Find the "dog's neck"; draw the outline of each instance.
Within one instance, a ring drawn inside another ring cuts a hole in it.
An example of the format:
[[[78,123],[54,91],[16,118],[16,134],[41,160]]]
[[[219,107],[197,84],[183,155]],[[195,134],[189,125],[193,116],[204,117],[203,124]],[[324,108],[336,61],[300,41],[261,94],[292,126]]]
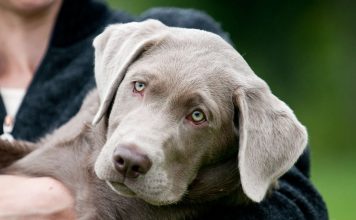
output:
[[[236,163],[236,156],[234,156],[226,161],[222,162],[202,168],[198,173],[197,177],[194,180],[189,186],[188,191],[186,195],[181,202],[185,203],[207,203],[221,202],[221,200],[228,204],[233,205],[245,203],[249,200],[244,195],[242,191],[238,169]]]

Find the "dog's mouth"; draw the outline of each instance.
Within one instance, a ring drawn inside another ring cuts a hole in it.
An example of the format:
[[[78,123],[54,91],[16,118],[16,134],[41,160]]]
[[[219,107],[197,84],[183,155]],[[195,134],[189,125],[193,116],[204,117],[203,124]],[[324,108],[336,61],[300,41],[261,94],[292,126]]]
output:
[[[136,193],[124,184],[119,182],[106,181],[107,185],[116,193],[119,195],[126,197],[135,197],[143,199],[143,200],[152,205],[160,206],[164,205],[168,205],[173,203],[177,201],[163,200],[158,200],[146,197],[142,197],[142,194],[141,196]]]
[[[132,197],[136,196],[136,193],[126,186],[125,184],[117,182],[107,181],[106,180],[106,184],[114,191],[120,195],[127,197]]]

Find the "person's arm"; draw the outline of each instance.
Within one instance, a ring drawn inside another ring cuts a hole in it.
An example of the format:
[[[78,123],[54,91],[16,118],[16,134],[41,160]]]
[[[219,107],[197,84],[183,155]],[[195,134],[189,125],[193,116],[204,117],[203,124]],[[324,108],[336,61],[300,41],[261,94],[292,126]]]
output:
[[[248,220],[252,219],[265,220],[281,220],[290,219],[301,220],[308,219],[323,220],[328,218],[326,206],[320,195],[311,182],[309,178],[309,172],[310,168],[309,163],[310,159],[309,152],[309,148],[307,148],[294,167],[279,180],[279,188],[273,191],[271,196],[260,203],[254,203],[247,206],[232,207],[228,210],[224,209],[221,214],[217,209],[205,214],[207,218],[226,219],[243,219]],[[159,20],[167,25],[172,26],[201,29],[215,33],[224,38],[227,42],[231,43],[228,34],[222,30],[219,24],[204,12],[188,9],[166,8],[155,8],[143,13],[140,19],[144,20],[150,18]]]
[[[320,195],[312,184],[309,178],[309,149],[307,149],[292,169],[287,172],[279,181],[279,188],[273,190],[272,194],[270,195],[260,203],[252,203],[246,206],[232,207],[228,208],[228,210],[219,210],[219,212],[206,213],[206,217],[225,219],[254,220],[286,220],[284,219],[293,220],[328,220],[328,215],[326,206]]]
[[[208,15],[204,12],[192,9],[168,8],[153,8],[143,13],[138,19],[140,21],[145,20],[150,18],[159,20],[163,23],[168,26],[176,27],[193,28],[207,31],[212,32],[219,35],[228,42],[232,44],[229,34],[222,29],[219,23],[218,23]]]
[[[16,219],[37,220],[41,219],[42,220],[68,220],[75,219],[75,216],[73,208],[74,202],[70,192],[59,182],[51,178],[46,177],[36,178],[6,175],[0,175],[0,220]]]
[[[309,149],[307,149],[293,168],[282,177],[279,182],[279,188],[273,191],[272,195],[259,204],[252,204],[237,212],[238,219],[255,219],[278,220],[290,219],[291,220],[302,220],[306,219],[311,220],[328,220],[328,215],[326,206],[320,195],[312,184],[309,178]]]

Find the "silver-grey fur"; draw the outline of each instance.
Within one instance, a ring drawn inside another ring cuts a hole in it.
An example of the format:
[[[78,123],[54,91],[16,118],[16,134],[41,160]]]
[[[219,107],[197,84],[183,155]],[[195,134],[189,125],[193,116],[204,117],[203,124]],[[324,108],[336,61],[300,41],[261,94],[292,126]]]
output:
[[[125,218],[138,219],[143,216],[149,219],[179,219],[197,215],[202,208],[189,205],[228,197],[236,200],[241,189],[247,198],[255,202],[260,202],[279,177],[291,168],[303,151],[307,141],[306,129],[301,124],[287,105],[272,94],[267,84],[254,73],[239,53],[217,35],[199,30],[168,27],[157,21],[149,20],[139,23],[118,24],[110,26],[94,40],[95,54],[95,75],[98,89],[89,95],[78,114],[63,127],[36,144],[37,150],[0,172],[38,176],[48,175],[60,180],[69,188],[76,198],[76,208],[80,219],[108,219]],[[147,173],[136,178],[126,178],[117,172],[113,163],[113,152],[120,145],[136,146],[149,157],[153,165]],[[203,111],[207,119],[201,124],[193,124],[189,116],[196,110]],[[23,151],[23,142],[20,150],[14,153],[14,160],[32,151],[33,147]],[[145,84],[144,92],[139,94],[134,91],[134,82],[141,82]],[[15,146],[9,147],[9,143],[0,143],[0,149],[5,152],[17,151]],[[8,165],[9,157],[3,163]]]
[[[203,31],[178,28],[169,28],[158,21],[150,20],[143,23],[132,23],[128,25],[113,25],[95,39],[96,57],[95,73],[101,102],[100,108],[94,121],[94,125],[105,112],[116,93],[114,104],[115,111],[109,123],[109,140],[105,145],[96,163],[96,172],[100,179],[116,182],[121,178],[113,168],[112,162],[106,159],[111,156],[114,149],[120,143],[131,143],[139,146],[154,160],[153,167],[143,178],[127,184],[130,189],[149,202],[167,204],[179,201],[194,178],[204,158],[217,153],[217,147],[221,152],[222,139],[229,143],[233,140],[233,120],[234,104],[239,113],[239,121],[238,136],[240,140],[238,162],[243,190],[250,199],[257,202],[262,200],[271,184],[289,169],[301,154],[307,142],[306,130],[298,121],[289,107],[273,95],[265,82],[255,75],[243,58],[233,48],[217,35]],[[205,102],[192,107],[207,109],[209,121],[208,128],[196,129],[185,123],[183,118],[193,110],[191,106],[184,106],[183,98],[203,98]],[[162,151],[168,144],[180,148],[195,149],[194,156],[185,155],[184,159],[192,162],[182,167],[179,175],[174,174],[177,168],[170,165],[175,162],[167,159],[167,155],[176,153]],[[146,100],[138,101],[134,98],[126,98],[133,81],[142,81],[148,84]],[[159,90],[159,92],[150,94],[150,90]],[[195,133],[199,134],[201,138],[195,138]],[[141,189],[142,185],[151,188]],[[141,58],[137,59],[138,54],[142,54]],[[158,193],[152,188],[159,189]],[[115,125],[112,129],[111,124]]]

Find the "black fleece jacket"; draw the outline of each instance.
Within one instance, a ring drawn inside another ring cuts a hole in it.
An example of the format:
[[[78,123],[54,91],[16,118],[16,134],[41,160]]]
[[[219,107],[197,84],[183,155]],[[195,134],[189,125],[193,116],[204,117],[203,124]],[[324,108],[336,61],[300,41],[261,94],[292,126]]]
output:
[[[17,139],[35,141],[67,121],[78,111],[85,96],[95,85],[93,74],[93,47],[91,46],[93,38],[102,31],[105,26],[111,23],[122,23],[153,18],[160,20],[167,25],[202,29],[217,33],[229,41],[227,34],[223,32],[218,24],[204,13],[193,10],[158,8],[149,10],[140,17],[133,17],[126,13],[119,11],[110,11],[105,4],[89,0],[64,0],[53,31],[49,47],[41,64],[37,70],[17,114],[13,135]],[[272,195],[261,203],[240,207],[219,207],[206,213],[201,219],[278,219],[284,220],[291,219],[309,219],[322,220],[328,218],[324,202],[309,180],[309,155],[307,150],[301,157],[297,163],[280,181],[280,188],[274,191]],[[2,124],[6,114],[3,102],[0,97],[0,123]],[[0,126],[0,132],[2,132],[2,126]]]

